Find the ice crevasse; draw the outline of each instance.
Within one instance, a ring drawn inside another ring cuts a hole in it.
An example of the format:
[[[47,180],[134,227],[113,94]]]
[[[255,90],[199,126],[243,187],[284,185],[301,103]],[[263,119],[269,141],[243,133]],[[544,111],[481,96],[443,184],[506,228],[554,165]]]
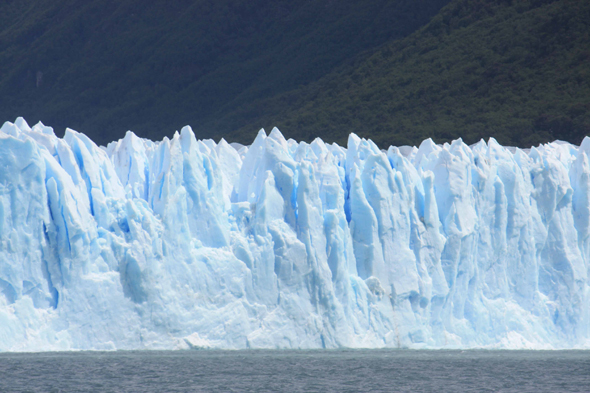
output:
[[[578,146],[558,141],[525,150],[503,147],[493,139],[468,146],[460,140],[440,146],[427,139],[418,147],[392,147],[383,152],[372,142],[351,134],[346,148],[317,139],[311,144],[287,139],[275,128],[268,136],[262,129],[251,146],[230,145],[225,141],[197,140],[189,126],[157,143],[128,132],[124,138],[101,148],[83,134],[68,129],[62,139],[41,123],[31,128],[22,117],[0,129],[0,351],[220,348],[361,348],[590,348],[590,138]]]

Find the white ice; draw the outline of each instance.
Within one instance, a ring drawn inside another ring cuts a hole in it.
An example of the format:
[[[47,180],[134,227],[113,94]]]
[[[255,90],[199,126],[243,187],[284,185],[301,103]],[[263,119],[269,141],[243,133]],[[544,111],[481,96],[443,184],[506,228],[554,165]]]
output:
[[[460,140],[439,146],[427,139],[418,147],[391,147],[384,153],[372,142],[350,134],[347,148],[317,140],[310,144],[285,139],[276,128],[268,136],[262,129],[251,146],[197,139],[189,126],[158,143],[143,139],[130,132],[122,139],[100,148],[82,133],[68,129],[62,140],[40,122],[31,129],[22,117],[0,129],[0,351],[216,348],[322,348],[350,347],[469,348],[590,348],[590,296],[588,275],[590,264],[590,138],[586,138],[580,147],[558,141],[524,150],[500,146],[493,138],[468,147]]]

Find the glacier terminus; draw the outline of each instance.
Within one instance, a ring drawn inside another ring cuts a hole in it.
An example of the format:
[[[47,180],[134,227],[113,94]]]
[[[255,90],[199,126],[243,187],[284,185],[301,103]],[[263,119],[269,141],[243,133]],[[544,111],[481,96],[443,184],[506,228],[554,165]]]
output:
[[[557,141],[528,149],[504,147],[492,139],[469,146],[459,140],[439,145],[427,139],[418,147],[393,147],[382,151],[372,142],[351,134],[346,148],[317,139],[311,143],[286,140],[276,127],[268,136],[262,129],[251,146],[197,139],[189,126],[157,143],[128,132],[124,138],[101,148],[83,134],[67,128],[64,138],[58,138],[51,128],[39,123],[32,128],[22,118],[4,124],[0,131],[0,351],[241,348],[590,348],[590,137],[579,146]]]

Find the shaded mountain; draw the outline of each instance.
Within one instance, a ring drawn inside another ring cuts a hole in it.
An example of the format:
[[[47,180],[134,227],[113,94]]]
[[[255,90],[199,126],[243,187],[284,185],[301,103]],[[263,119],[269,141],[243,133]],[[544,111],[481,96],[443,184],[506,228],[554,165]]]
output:
[[[239,140],[247,141],[270,115],[286,112],[288,108],[265,110],[266,100],[308,85],[342,67],[350,68],[388,43],[407,36],[428,22],[449,0],[304,1],[220,0],[163,1],[115,0],[90,1],[84,0],[3,1],[0,8],[0,119],[7,120],[24,115],[29,121],[40,119],[60,132],[67,126],[83,131],[102,144],[121,137],[128,128],[143,136],[158,139],[189,123],[199,136],[219,138],[240,128],[245,135],[232,134]]]
[[[568,1],[516,1],[456,0],[447,6],[423,28],[407,38],[391,42],[369,57],[351,66],[342,67],[316,82],[281,95],[251,103],[219,119],[219,124],[237,128],[232,139],[243,137],[247,131],[260,125],[277,125],[286,135],[302,140],[310,140],[317,136],[344,144],[350,131],[370,137],[381,146],[409,144],[418,144],[429,136],[441,143],[461,136],[468,144],[493,136],[506,145],[528,146],[557,139],[567,140],[577,144],[590,132],[590,2]]]

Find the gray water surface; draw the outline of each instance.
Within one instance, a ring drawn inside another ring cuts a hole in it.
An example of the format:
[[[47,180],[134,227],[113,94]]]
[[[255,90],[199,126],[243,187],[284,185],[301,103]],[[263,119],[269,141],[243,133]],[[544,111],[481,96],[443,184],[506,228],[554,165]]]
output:
[[[247,351],[143,351],[0,354],[0,392],[297,392],[549,392],[590,392],[590,351],[511,351],[359,350],[273,351],[251,350]]]

